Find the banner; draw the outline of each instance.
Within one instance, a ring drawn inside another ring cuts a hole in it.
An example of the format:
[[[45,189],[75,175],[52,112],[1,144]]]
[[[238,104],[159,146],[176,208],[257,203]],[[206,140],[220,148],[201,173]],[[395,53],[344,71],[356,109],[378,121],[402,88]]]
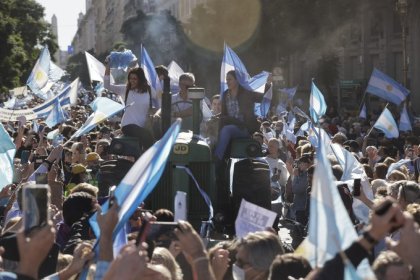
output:
[[[55,98],[53,98],[33,108],[29,109],[25,109],[17,110],[0,108],[0,121],[6,121],[4,122],[13,121],[17,121],[20,116],[24,116],[28,121],[40,118],[46,118],[51,110],[53,109],[54,105]],[[79,81],[78,77],[77,79],[67,86],[56,96],[60,101],[60,105],[63,106],[74,105],[77,101],[77,92]]]

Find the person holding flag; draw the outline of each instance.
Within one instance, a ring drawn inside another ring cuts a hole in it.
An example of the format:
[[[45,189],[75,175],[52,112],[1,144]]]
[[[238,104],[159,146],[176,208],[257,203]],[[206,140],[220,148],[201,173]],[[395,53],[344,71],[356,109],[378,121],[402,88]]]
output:
[[[106,67],[104,79],[104,87],[109,90],[121,96],[124,101],[125,105],[134,104],[126,108],[121,121],[122,132],[125,136],[134,137],[139,139],[139,144],[142,150],[147,150],[154,142],[152,134],[145,127],[149,112],[152,107],[152,99],[156,98],[156,94],[151,92],[151,88],[146,79],[145,74],[142,68],[138,67],[129,70],[127,85],[115,85],[110,83],[110,67],[107,62],[108,58],[106,61]]]

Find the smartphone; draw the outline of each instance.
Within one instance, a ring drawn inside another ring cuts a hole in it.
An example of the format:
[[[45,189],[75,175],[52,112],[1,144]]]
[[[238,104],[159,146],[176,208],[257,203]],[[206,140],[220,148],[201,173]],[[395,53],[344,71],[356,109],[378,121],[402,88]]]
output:
[[[30,154],[30,151],[28,150],[23,150],[21,154],[21,164],[25,164],[28,163],[29,158]]]
[[[361,192],[360,187],[361,189],[361,179],[359,178],[355,179],[354,178],[353,191],[353,196],[360,196]]]
[[[36,184],[48,184],[48,173],[36,173],[35,176],[35,180]]]
[[[158,239],[164,235],[169,238],[176,239],[174,232],[174,229],[178,227],[178,223],[176,222],[150,222],[150,228],[147,235],[147,239],[151,240],[158,241]]]
[[[30,233],[33,229],[42,227],[48,224],[49,218],[50,194],[50,190],[48,185],[44,184],[27,184],[23,186],[22,193],[22,206],[23,216],[24,230],[26,234]]]

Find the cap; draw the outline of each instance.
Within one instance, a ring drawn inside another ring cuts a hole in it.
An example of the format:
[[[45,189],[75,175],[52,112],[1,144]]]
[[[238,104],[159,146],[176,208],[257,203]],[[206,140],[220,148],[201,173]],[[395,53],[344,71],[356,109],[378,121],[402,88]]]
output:
[[[91,161],[96,161],[100,159],[100,158],[99,154],[95,152],[90,152],[92,153],[87,154],[86,159],[86,161],[90,162]]]
[[[72,166],[72,174],[76,174],[74,175],[79,174],[87,172],[86,171],[85,165],[84,167],[82,164],[76,164]]]

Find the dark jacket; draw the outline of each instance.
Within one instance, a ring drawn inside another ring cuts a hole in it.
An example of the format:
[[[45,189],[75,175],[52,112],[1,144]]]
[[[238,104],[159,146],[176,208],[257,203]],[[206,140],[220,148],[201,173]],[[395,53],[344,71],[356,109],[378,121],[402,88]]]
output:
[[[255,102],[261,102],[264,94],[247,91],[243,87],[239,86],[237,98],[239,105],[239,111],[243,116],[244,120],[242,121],[238,119],[229,116],[226,104],[227,90],[223,93],[222,104],[221,119],[220,128],[224,127],[223,126],[232,124],[239,127],[243,127],[247,128],[248,132],[251,134],[259,130],[259,124],[256,117],[254,112]]]

